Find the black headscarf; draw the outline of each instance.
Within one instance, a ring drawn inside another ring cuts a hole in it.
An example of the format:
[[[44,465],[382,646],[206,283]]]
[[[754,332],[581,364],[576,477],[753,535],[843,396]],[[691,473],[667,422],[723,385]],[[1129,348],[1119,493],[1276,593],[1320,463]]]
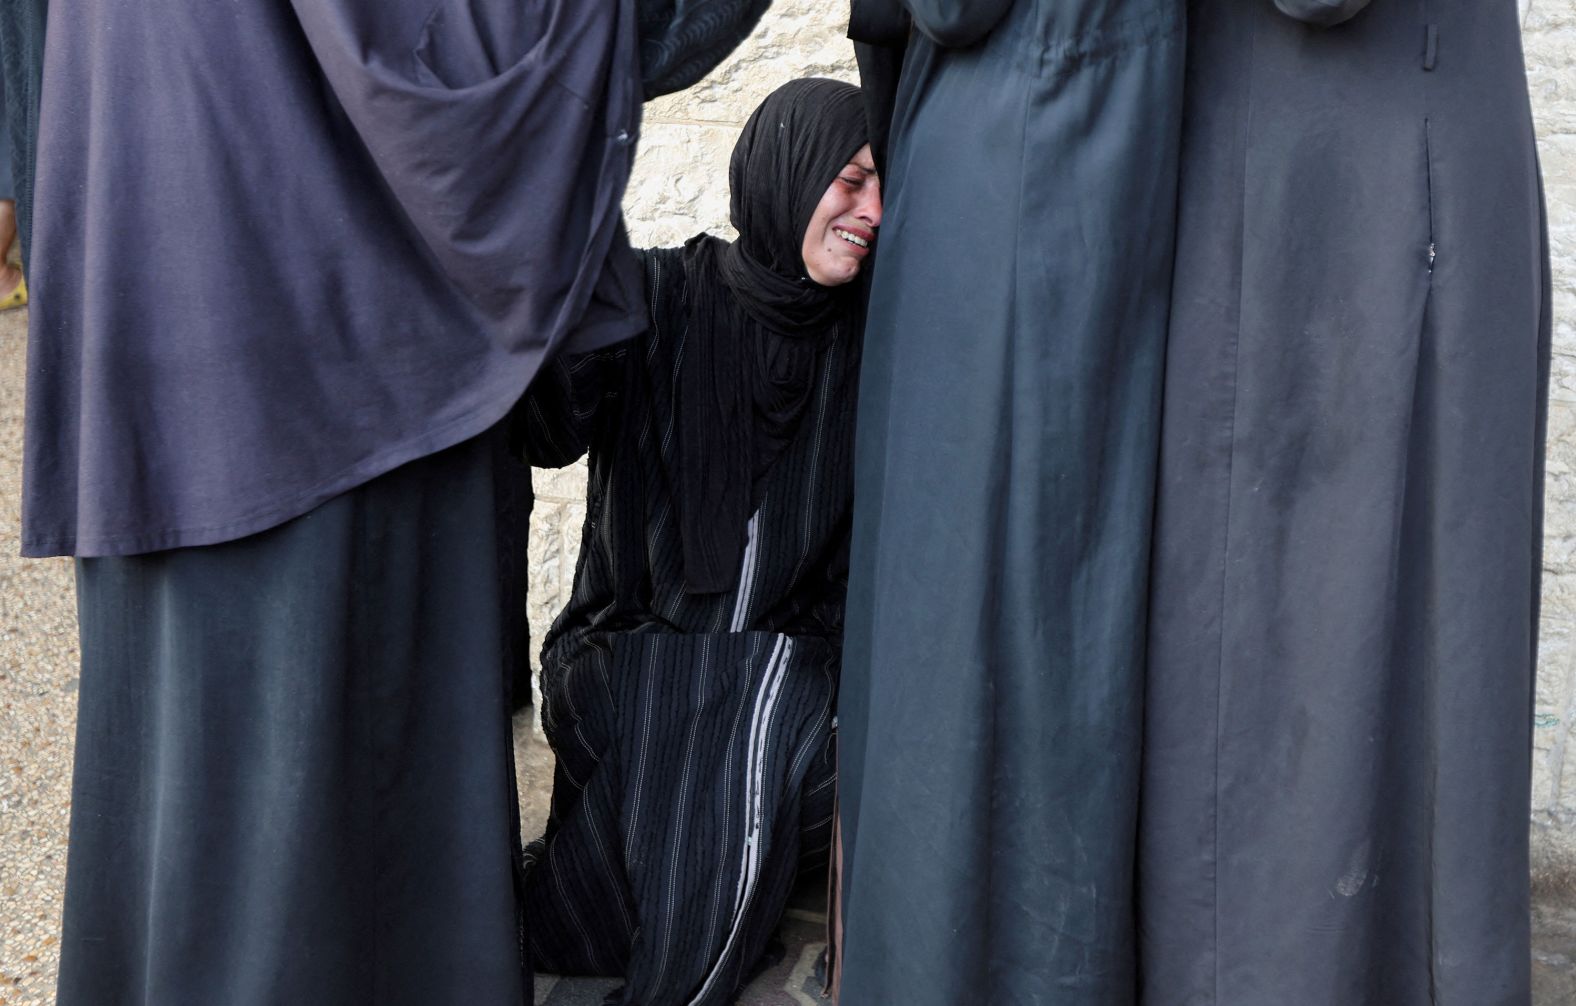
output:
[[[680,375],[679,486],[686,587],[694,593],[714,593],[729,590],[736,579],[757,482],[793,436],[814,384],[815,362],[838,330],[850,331],[857,307],[853,285],[825,288],[808,279],[802,257],[804,235],[819,203],[836,176],[867,141],[867,127],[860,89],[837,80],[813,78],[792,81],[773,92],[751,116],[733,152],[730,168],[731,220],[740,237],[731,244],[703,234],[685,245],[691,325]]]

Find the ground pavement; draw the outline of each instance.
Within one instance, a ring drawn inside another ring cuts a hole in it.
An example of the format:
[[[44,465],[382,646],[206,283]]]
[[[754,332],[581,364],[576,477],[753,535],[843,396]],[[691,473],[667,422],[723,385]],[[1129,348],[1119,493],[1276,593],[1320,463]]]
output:
[[[17,557],[26,312],[0,313],[0,1006],[45,1006],[53,1000],[69,807],[69,784],[77,682],[76,628],[71,567],[68,560],[21,561]],[[812,894],[798,898],[783,926],[783,957],[752,984],[740,1001],[743,1006],[818,1006],[824,1002],[814,970],[824,934],[824,907]],[[1542,896],[1534,911],[1536,1006],[1576,1005],[1576,897]],[[540,832],[551,774],[551,756],[531,734],[528,715],[517,720],[517,752],[523,798],[522,814],[528,838]],[[538,1006],[599,1006],[615,982],[541,977],[538,983]]]

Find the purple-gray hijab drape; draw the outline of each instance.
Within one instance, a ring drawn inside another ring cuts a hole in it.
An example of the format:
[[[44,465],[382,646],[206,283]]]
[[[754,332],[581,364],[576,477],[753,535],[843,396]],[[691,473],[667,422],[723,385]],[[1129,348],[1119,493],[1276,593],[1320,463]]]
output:
[[[583,351],[633,334],[643,325],[638,270],[620,228],[619,205],[635,147],[641,94],[632,2],[519,4],[489,0],[328,0],[192,4],[161,0],[131,5],[58,0],[47,58],[39,144],[23,532],[23,554],[125,555],[234,539],[273,526],[398,465],[467,439],[496,423],[519,397],[546,356],[565,345]]]

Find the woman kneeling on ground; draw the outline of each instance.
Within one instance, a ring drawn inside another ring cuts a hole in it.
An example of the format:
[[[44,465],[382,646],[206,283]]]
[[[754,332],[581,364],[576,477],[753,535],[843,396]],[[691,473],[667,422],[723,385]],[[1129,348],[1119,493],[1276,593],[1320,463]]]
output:
[[[516,428],[532,465],[562,466],[590,453],[587,513],[572,598],[544,642],[543,723],[558,760],[547,833],[527,851],[526,908],[535,963],[551,973],[624,977],[621,1002],[654,1005],[731,1003],[762,957],[801,869],[825,866],[835,800],[834,705],[839,673],[851,506],[852,443],[861,315],[858,278],[882,216],[859,89],[837,81],[805,78],[779,88],[754,112],[733,153],[729,175],[735,243],[700,234],[681,247],[643,252],[651,328],[639,339],[558,363],[537,380]]]

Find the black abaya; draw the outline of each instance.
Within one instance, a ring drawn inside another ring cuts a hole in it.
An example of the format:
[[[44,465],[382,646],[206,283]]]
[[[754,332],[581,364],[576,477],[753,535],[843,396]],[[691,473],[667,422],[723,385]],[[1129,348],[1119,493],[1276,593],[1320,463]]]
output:
[[[1171,322],[1153,583],[1140,878],[1145,1000],[1206,1006],[1525,1006],[1529,999],[1528,828],[1532,692],[1537,620],[1543,441],[1550,316],[1538,173],[1514,0],[1283,4],[1356,15],[1330,30],[1295,22],[1264,0],[1204,0],[1191,13],[1177,269]]]
[[[497,437],[488,435],[400,468],[269,532],[217,546],[78,561],[82,672],[58,1002],[63,1006],[363,1006],[370,1003],[517,1006],[531,1001],[513,869],[519,853],[495,540]]]
[[[531,848],[525,898],[535,959],[548,972],[621,976],[627,983],[617,1002],[647,1006],[718,1006],[732,1001],[776,928],[801,861],[823,853],[830,839],[834,775],[832,738],[851,500],[853,420],[858,347],[850,328],[836,332],[816,354],[803,421],[754,486],[755,511],[746,520],[738,566],[724,592],[696,593],[687,584],[680,515],[687,502],[677,483],[680,371],[701,338],[740,338],[737,331],[711,332],[690,324],[691,285],[680,249],[647,253],[648,284],[654,305],[652,328],[640,341],[554,365],[528,399],[525,444],[535,464],[565,464],[590,450],[589,504],[572,598],[543,644],[543,724],[558,759],[548,833]]]
[[[856,301],[847,288],[823,287],[807,279],[802,250],[813,216],[867,137],[859,89],[826,79],[801,79],[780,86],[751,116],[730,160],[731,219],[741,235],[732,245],[706,235],[644,256],[651,329],[625,346],[555,363],[528,397],[518,432],[533,464],[560,465],[590,453],[587,517],[571,600],[555,623],[543,649],[543,724],[558,760],[549,828],[532,849],[525,896],[536,959],[550,971],[619,975],[627,981],[616,1002],[646,1006],[721,1006],[734,1000],[776,927],[800,866],[824,862],[833,818],[833,726],[848,554],[855,391],[859,353]],[[873,231],[880,221],[873,189],[865,191],[854,213]]]
[[[852,1006],[1035,1003],[1111,1006],[1133,999],[1132,843],[1136,825],[1146,574],[1171,247],[1182,58],[1182,3],[1169,0],[1022,0],[1012,5],[910,0],[917,33],[905,57],[884,187],[889,197],[871,299],[859,422],[854,537],[839,735],[845,845],[843,1000]]]

